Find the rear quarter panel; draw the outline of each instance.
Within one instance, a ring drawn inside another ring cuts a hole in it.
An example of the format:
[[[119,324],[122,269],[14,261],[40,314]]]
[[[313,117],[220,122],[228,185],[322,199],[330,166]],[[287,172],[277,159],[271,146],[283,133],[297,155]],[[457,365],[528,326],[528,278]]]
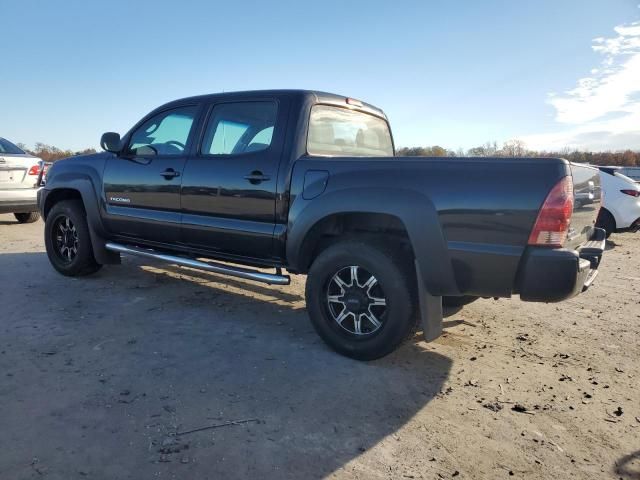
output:
[[[567,162],[559,159],[447,158],[402,157],[398,158],[344,158],[304,157],[296,162],[293,172],[288,223],[287,258],[295,263],[296,253],[307,229],[329,212],[354,211],[388,212],[400,218],[406,227],[427,287],[433,295],[454,295],[509,296],[513,289],[519,262],[538,211],[547,194],[559,179],[570,173]],[[324,193],[308,201],[301,195],[305,172],[310,170],[327,171],[328,176]]]

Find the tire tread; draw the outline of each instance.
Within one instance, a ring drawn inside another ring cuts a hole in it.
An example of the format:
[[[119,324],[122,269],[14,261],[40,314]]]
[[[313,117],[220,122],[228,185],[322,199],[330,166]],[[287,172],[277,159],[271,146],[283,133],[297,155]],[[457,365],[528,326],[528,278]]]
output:
[[[411,281],[413,273],[413,262],[397,248],[382,241],[349,239],[337,242],[323,250],[314,261],[307,276],[306,294],[307,308],[313,325],[317,332],[330,347],[343,355],[360,360],[372,360],[383,357],[397,348],[401,343],[414,334],[417,326],[417,296],[415,290],[415,282]],[[329,326],[332,319],[328,319],[321,304],[324,293],[323,287],[329,274],[340,265],[348,262],[350,256],[360,262],[369,262],[376,267],[362,266],[370,270],[377,267],[376,277],[386,277],[385,295],[395,297],[396,304],[391,318],[387,318],[386,322],[393,321],[391,325],[386,325],[380,333],[374,333],[371,339],[351,340],[337,333]]]
[[[63,200],[53,205],[45,223],[45,244],[49,260],[55,269],[60,273],[66,276],[84,276],[92,274],[99,270],[103,266],[96,262],[93,251],[89,229],[86,218],[84,206],[80,200],[73,199],[71,200]],[[71,264],[65,264],[59,261],[53,249],[53,242],[51,236],[51,230],[56,217],[62,213],[70,217],[77,228],[79,237],[80,244],[76,258]]]
[[[35,211],[33,212],[28,212],[14,213],[14,216],[18,222],[22,224],[33,223],[37,221],[40,217],[40,216],[39,212]]]

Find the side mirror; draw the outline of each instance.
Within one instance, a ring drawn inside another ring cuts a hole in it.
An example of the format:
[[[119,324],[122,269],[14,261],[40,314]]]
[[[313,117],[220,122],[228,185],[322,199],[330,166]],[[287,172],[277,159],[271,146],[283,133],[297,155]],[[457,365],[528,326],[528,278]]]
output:
[[[100,143],[101,146],[105,151],[113,153],[119,153],[121,149],[121,139],[119,134],[114,132],[107,132],[102,135]]]

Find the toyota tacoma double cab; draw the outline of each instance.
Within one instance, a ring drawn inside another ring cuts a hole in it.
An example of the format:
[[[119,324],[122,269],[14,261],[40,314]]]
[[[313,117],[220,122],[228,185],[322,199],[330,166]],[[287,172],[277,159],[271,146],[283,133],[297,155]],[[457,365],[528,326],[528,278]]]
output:
[[[572,297],[589,287],[595,278],[605,244],[604,231],[594,226],[601,203],[598,170],[554,158],[428,158],[396,156],[388,119],[380,109],[355,99],[316,91],[278,90],[213,94],[177,100],[153,110],[123,137],[110,131],[102,136],[103,153],[75,157],[54,163],[37,198],[44,221],[46,250],[52,266],[66,276],[93,274],[104,264],[119,264],[121,254],[141,256],[269,284],[289,284],[290,274],[306,274],[306,304],[313,326],[328,345],[340,353],[364,361],[388,355],[421,324],[427,340],[435,339],[442,331],[443,305],[462,305],[478,298],[519,296],[523,301],[554,302]]]

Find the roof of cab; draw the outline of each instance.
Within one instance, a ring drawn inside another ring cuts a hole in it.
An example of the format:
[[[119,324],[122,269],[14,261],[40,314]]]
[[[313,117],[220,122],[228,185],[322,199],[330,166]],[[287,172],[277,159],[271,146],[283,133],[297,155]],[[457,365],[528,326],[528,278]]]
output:
[[[346,107],[348,98],[354,98],[321,91],[298,89],[274,89],[272,90],[257,90],[226,92],[200,95],[178,99],[167,103],[159,108],[164,108],[176,104],[187,102],[210,102],[226,98],[240,99],[247,98],[273,96],[286,96],[311,99],[315,103],[332,104]],[[379,108],[358,99],[361,104],[356,106],[350,104],[349,107],[375,114],[386,119],[384,112]]]

